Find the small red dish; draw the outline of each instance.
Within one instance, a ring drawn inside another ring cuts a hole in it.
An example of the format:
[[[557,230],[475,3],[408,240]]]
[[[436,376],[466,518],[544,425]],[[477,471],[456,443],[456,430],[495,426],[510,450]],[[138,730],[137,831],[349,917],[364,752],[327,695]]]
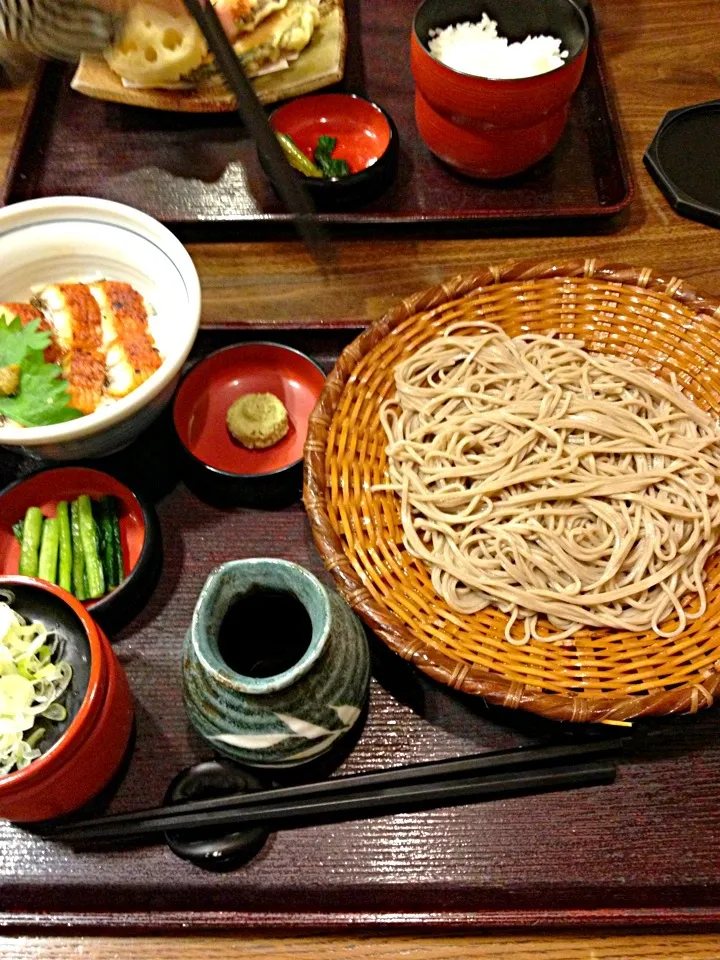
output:
[[[378,106],[357,96],[346,94],[323,94],[299,98],[288,103],[273,112],[271,122],[275,130],[289,135],[298,147],[312,160],[319,136],[328,135],[338,139],[334,156],[347,160],[352,174],[364,170],[376,162],[385,152],[389,146],[392,134],[390,125],[384,113]]]
[[[174,425],[184,451],[191,485],[207,498],[250,503],[260,505],[286,498],[293,499],[299,494],[303,453],[309,418],[323,388],[325,377],[321,369],[304,354],[281,344],[260,342],[234,345],[217,351],[195,365],[182,382],[174,402]],[[232,437],[226,425],[227,410],[238,397],[251,393],[271,393],[281,400],[288,412],[289,430],[286,436],[273,446],[262,450],[247,449]]]
[[[323,208],[359,205],[377,196],[390,185],[397,171],[399,135],[392,118],[377,104],[356,95],[337,93],[301,97],[278,108],[270,116],[270,124],[277,132],[287,134],[307,157],[312,160],[320,136],[331,136],[338,141],[332,156],[347,160],[351,173],[344,177],[319,179],[297,174],[318,206]],[[260,162],[270,175],[263,154],[259,153]]]
[[[0,494],[0,575],[17,576],[19,569],[20,545],[13,532],[13,525],[23,519],[29,507],[38,506],[46,517],[55,517],[58,501],[72,501],[84,493],[95,499],[108,495],[114,496],[120,504],[120,528],[126,577],[122,584],[99,599],[86,601],[84,605],[103,626],[117,628],[121,621],[127,622],[147,598],[155,584],[161,561],[160,530],[154,508],[141,496],[136,494],[109,474],[85,467],[66,467],[39,471],[14,483]]]

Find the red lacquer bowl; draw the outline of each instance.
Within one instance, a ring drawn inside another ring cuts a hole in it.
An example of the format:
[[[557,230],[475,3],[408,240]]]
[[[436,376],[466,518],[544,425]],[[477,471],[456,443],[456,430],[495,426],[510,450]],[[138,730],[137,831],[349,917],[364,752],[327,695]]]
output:
[[[47,736],[40,746],[44,754],[25,768],[0,778],[0,817],[16,822],[38,822],[63,816],[79,809],[100,793],[117,772],[124,758],[132,729],[133,717],[132,697],[125,674],[105,636],[81,603],[59,587],[31,578],[2,576],[0,580],[0,590],[10,590],[15,598],[12,608],[29,620],[40,621],[59,630],[65,638],[64,658],[73,666],[73,677],[64,701],[69,713],[65,724],[49,724]]]
[[[458,171],[473,177],[495,179],[520,173],[548,155],[556,146],[565,128],[571,99],[581,79],[587,56],[589,29],[586,17],[573,0],[467,0],[451,4],[444,0],[425,0],[416,12],[411,43],[411,63],[416,86],[416,120],[419,132],[429,149],[439,158]],[[486,79],[459,72],[443,64],[430,54],[428,47],[430,31],[463,22],[480,22],[484,13],[497,22],[499,34],[514,42],[539,33],[557,37],[569,55],[563,66],[539,76],[509,80]]]
[[[319,137],[323,135],[335,137],[338,142],[333,155],[348,162],[350,175],[334,179],[316,179],[297,174],[317,204],[322,209],[359,205],[373,199],[389,186],[396,174],[398,160],[399,140],[398,132],[390,115],[377,104],[352,94],[337,93],[312,95],[295,99],[273,111],[269,119],[274,130],[290,136],[298,148],[312,161]],[[270,176],[263,155],[259,154],[261,164]]]
[[[297,499],[301,491],[303,453],[309,418],[324,385],[325,375],[315,363],[299,351],[278,343],[248,342],[221,349],[196,364],[184,379],[176,395],[173,414],[176,432],[185,454],[185,477],[196,492],[209,501],[264,506]],[[250,393],[272,393],[283,402],[288,412],[289,433],[276,444],[264,450],[251,450],[244,447],[230,435],[226,422],[227,410],[238,397]]]
[[[124,557],[125,579],[120,586],[98,599],[86,601],[84,605],[106,630],[115,629],[132,619],[147,601],[157,581],[162,563],[162,543],[158,519],[153,506],[143,495],[134,493],[110,474],[84,467],[63,467],[41,471],[21,479],[8,487],[0,495],[0,575],[17,575],[19,571],[20,546],[13,532],[13,525],[24,517],[29,507],[38,506],[46,517],[55,517],[57,503],[64,500],[69,502],[86,493],[94,500],[106,495],[113,495],[119,503],[121,540]]]

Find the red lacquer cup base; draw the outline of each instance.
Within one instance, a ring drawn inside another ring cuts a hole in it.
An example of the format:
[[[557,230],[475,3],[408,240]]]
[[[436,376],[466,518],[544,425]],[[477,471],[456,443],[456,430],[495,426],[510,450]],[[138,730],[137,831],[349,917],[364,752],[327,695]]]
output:
[[[475,178],[488,179],[500,179],[523,172],[550,154],[560,140],[567,121],[569,107],[566,103],[558,110],[538,123],[526,128],[504,129],[478,123],[474,126],[455,123],[434,110],[422,94],[416,90],[415,107],[416,124],[421,137],[432,153],[459,172]]]

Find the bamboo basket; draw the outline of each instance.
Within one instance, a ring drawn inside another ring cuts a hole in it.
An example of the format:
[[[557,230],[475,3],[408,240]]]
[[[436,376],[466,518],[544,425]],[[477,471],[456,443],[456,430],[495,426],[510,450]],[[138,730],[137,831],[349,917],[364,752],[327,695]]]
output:
[[[511,336],[557,330],[561,336],[583,339],[588,350],[629,358],[662,377],[674,372],[684,391],[702,408],[720,415],[720,302],[700,295],[676,277],[667,279],[649,270],[585,260],[561,263],[514,262],[484,268],[407,299],[366,330],[342,354],[311,417],[305,452],[304,499],[316,544],[344,597],[389,647],[437,681],[497,705],[527,710],[553,719],[578,722],[615,722],[653,715],[693,713],[712,704],[720,682],[720,552],[707,565],[708,608],[675,639],[606,629],[585,629],[563,646],[532,642],[524,646],[512,646],[503,638],[507,617],[491,606],[474,615],[458,615],[434,592],[425,566],[407,554],[403,546],[398,504],[392,492],[370,492],[372,486],[386,479],[386,439],[378,416],[381,403],[394,393],[393,368],[426,341],[439,335],[448,324],[481,318],[498,324]]]

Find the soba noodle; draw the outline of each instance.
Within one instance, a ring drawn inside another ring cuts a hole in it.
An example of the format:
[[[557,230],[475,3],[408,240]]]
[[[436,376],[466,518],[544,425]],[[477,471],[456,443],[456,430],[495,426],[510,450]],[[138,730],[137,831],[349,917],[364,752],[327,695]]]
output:
[[[478,322],[476,335],[467,335],[468,323],[449,327],[443,336],[427,343],[395,370],[397,396],[383,404],[381,419],[388,438],[389,487],[399,495],[405,548],[429,567],[434,588],[456,612],[473,613],[491,604],[509,614],[505,637],[513,643],[565,640],[584,626],[655,632],[662,637],[674,636],[705,611],[704,566],[720,537],[720,429],[673,385],[626,360],[587,353],[580,342],[530,335],[512,339],[495,326]],[[692,614],[680,602],[689,593],[700,598]],[[668,630],[660,627],[674,612],[678,623]]]

